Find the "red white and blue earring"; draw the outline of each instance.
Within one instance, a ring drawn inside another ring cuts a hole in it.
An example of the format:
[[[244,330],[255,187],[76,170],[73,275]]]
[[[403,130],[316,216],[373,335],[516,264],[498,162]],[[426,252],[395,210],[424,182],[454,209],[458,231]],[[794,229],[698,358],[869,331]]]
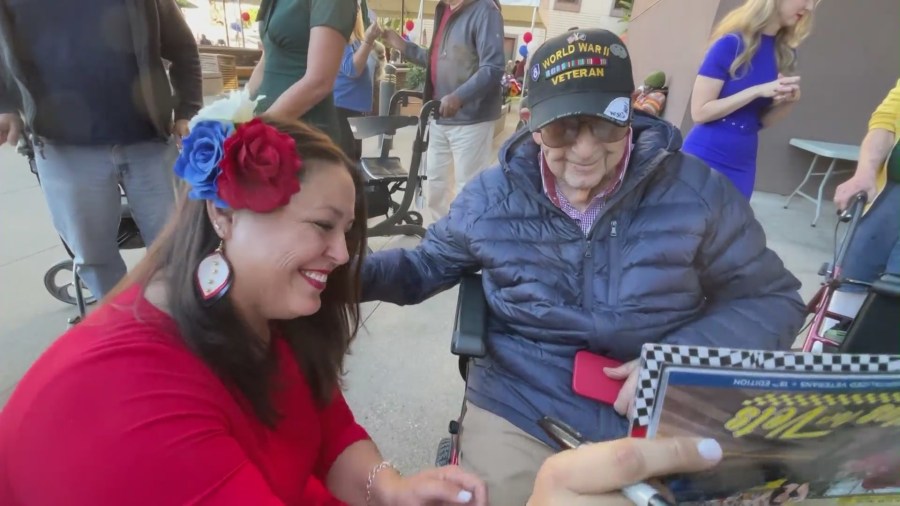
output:
[[[233,277],[232,269],[224,253],[224,242],[220,241],[219,246],[202,260],[198,266],[196,273],[196,280],[202,303],[207,306],[211,306],[226,295],[232,285]],[[215,223],[214,227],[219,231],[219,225]]]

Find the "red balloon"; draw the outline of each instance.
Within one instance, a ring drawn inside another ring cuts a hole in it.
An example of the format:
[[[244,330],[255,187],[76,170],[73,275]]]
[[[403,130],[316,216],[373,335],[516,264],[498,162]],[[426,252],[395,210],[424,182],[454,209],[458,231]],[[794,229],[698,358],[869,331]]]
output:
[[[406,21],[405,26],[406,30],[408,31],[412,31],[414,28],[415,24],[413,20],[410,19]]]
[[[533,36],[531,32],[525,32],[523,35],[523,40],[526,44],[531,42],[533,40]]]
[[[250,14],[247,12],[243,12],[241,15],[242,20],[246,22],[249,22],[251,18]]]

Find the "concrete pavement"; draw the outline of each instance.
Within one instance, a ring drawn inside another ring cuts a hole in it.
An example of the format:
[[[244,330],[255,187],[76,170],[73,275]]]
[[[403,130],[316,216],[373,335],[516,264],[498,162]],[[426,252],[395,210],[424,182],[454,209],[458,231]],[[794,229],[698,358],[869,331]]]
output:
[[[455,288],[415,307],[402,308],[389,304],[365,304],[365,325],[353,347],[348,363],[347,396],[359,420],[368,428],[386,456],[406,472],[432,465],[438,440],[446,434],[447,422],[459,413],[463,384],[459,377],[455,358],[449,354],[449,339],[456,294]],[[42,280],[45,270],[67,256],[53,229],[38,185],[24,160],[6,146],[0,149],[0,406],[4,403],[15,384],[33,361],[66,327],[66,318],[74,313],[74,307],[57,302],[44,289]],[[782,209],[783,196],[756,194],[751,203],[768,233],[769,245],[781,255],[787,265],[804,282],[803,295],[808,299],[816,289],[819,281],[816,272],[820,264],[831,257],[834,225],[834,210],[827,208],[817,228],[811,228],[812,204],[795,200],[790,210]],[[410,238],[372,239],[372,248],[413,246],[416,241]],[[397,153],[408,153],[413,129],[406,129],[396,139]],[[124,256],[131,266],[140,257],[142,251],[127,251]],[[366,141],[365,152],[374,153],[374,143]],[[514,112],[510,117],[509,133],[515,124]]]

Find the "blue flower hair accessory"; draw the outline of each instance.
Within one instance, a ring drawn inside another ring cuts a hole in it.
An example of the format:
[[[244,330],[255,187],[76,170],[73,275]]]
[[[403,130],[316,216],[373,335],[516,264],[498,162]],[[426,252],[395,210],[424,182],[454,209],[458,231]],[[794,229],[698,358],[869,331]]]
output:
[[[220,163],[225,155],[225,139],[234,134],[236,128],[253,120],[257,102],[265,97],[261,96],[251,100],[248,90],[244,89],[239,91],[233,91],[226,97],[216,101],[200,110],[190,123],[190,134],[183,139],[182,150],[174,166],[175,174],[190,185],[189,198],[195,200],[212,200],[219,208],[229,208],[228,204],[219,197],[218,179],[221,172]]]

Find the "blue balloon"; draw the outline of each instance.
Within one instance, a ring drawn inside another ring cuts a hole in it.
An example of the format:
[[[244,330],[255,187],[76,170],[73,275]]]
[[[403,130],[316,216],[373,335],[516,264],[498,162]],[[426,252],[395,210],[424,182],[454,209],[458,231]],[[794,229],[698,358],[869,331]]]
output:
[[[523,57],[527,57],[528,51],[528,49],[526,45],[524,44],[519,47],[519,54]]]

